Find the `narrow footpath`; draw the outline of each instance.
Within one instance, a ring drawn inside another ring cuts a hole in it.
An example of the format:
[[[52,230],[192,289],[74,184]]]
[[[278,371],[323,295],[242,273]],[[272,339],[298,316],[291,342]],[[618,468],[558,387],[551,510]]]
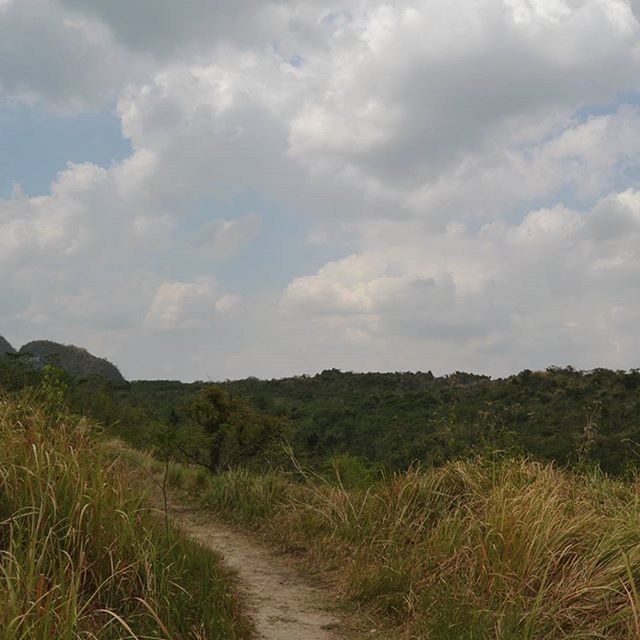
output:
[[[218,522],[209,514],[183,504],[172,504],[170,515],[185,532],[200,543],[221,555],[225,565],[237,575],[237,586],[246,611],[253,621],[260,640],[338,640],[340,624],[338,618],[329,612],[327,594],[309,584],[283,559],[241,532]]]

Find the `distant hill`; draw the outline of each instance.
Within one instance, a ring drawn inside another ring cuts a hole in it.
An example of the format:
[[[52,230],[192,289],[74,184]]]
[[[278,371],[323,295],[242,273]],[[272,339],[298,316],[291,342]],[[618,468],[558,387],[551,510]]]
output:
[[[8,353],[11,354],[15,354],[16,352],[14,348],[11,345],[4,337],[0,336],[0,357]]]
[[[65,345],[45,340],[39,340],[30,342],[21,347],[19,354],[32,357],[34,366],[39,370],[47,364],[59,367],[75,378],[83,379],[100,376],[112,382],[122,384],[126,381],[115,365],[105,359],[94,356],[85,349],[71,345]]]

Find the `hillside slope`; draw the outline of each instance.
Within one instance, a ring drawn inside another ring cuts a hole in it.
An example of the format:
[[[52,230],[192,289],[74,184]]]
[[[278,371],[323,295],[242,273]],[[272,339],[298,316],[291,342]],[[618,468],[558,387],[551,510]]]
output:
[[[127,382],[115,365],[105,359],[94,356],[85,349],[71,345],[63,345],[55,342],[44,340],[36,340],[28,343],[21,347],[20,354],[32,356],[35,367],[40,370],[45,364],[53,365],[62,369],[72,376],[79,379],[101,376],[113,383],[122,384]]]
[[[7,353],[11,354],[15,354],[16,352],[9,342],[2,336],[0,336],[0,356],[4,355]]]

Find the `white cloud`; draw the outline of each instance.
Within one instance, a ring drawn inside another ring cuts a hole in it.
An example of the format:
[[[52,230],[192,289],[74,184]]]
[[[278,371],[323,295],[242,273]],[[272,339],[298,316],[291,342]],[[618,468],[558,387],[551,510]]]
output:
[[[438,224],[455,216],[495,217],[514,204],[549,196],[566,186],[594,197],[613,187],[622,160],[637,157],[638,113],[631,107],[590,120],[575,117],[577,108],[614,101],[620,95],[639,88],[638,24],[625,1],[533,2],[404,1],[392,7],[372,1],[351,6],[348,20],[331,19],[314,4],[281,5],[279,11],[291,19],[278,22],[278,47],[268,49],[258,38],[254,44],[234,40],[232,31],[194,62],[189,58],[170,63],[147,83],[131,85],[118,101],[123,127],[138,152],[154,159],[153,169],[138,187],[180,207],[191,199],[212,194],[223,197],[252,188],[319,216],[388,217],[408,215],[432,218]],[[298,68],[287,62],[281,51],[295,42],[302,62]],[[314,32],[305,41],[296,35],[307,28]]]
[[[215,306],[216,310],[223,313],[228,313],[232,312],[237,309],[240,304],[242,300],[241,296],[234,294],[224,294],[216,301]]]
[[[143,247],[152,248],[156,250],[166,249],[171,246],[172,237],[176,224],[175,218],[167,214],[160,215],[156,216],[148,214],[134,216],[131,222],[131,229],[130,236],[133,243]]]
[[[365,331],[378,347],[392,341],[405,357],[412,358],[403,348],[424,354],[425,359],[446,344],[451,362],[460,362],[466,369],[476,365],[494,373],[525,365],[527,357],[540,366],[572,360],[582,366],[603,362],[630,368],[640,355],[640,340],[627,330],[640,312],[640,301],[636,295],[640,281],[640,192],[629,190],[604,197],[590,211],[582,212],[559,207],[530,212],[519,224],[491,224],[476,232],[455,228],[428,237],[401,223],[382,224],[376,231],[369,227],[370,250],[324,266],[317,275],[300,278],[291,283],[284,296],[284,305],[304,310],[306,315],[323,323],[324,330],[338,340],[345,339],[345,331]]]
[[[496,142],[516,141],[527,135],[534,123],[558,124],[555,118],[582,103],[610,99],[611,92],[636,88],[637,53],[638,26],[624,1],[559,3],[556,19],[550,20],[542,9],[544,3],[516,3],[539,8],[516,20],[497,2],[404,2],[393,6],[364,3],[339,38],[331,42],[329,54],[309,63],[308,77],[319,82],[292,124],[293,149],[315,154],[314,163],[334,160],[335,170],[348,161],[381,180],[416,187],[459,165],[461,153],[492,150]],[[345,133],[362,132],[360,144],[351,144]],[[537,140],[550,131],[536,131]],[[595,68],[608,70],[605,74],[595,73]]]
[[[254,213],[250,213],[238,218],[229,220],[217,218],[201,227],[197,234],[196,242],[207,254],[219,259],[225,259],[235,255],[243,248],[253,242],[258,235],[261,223],[260,217]]]
[[[168,331],[177,329],[182,330],[198,328],[211,322],[212,317],[215,312],[217,295],[215,283],[212,278],[203,277],[193,282],[163,282],[156,291],[144,323],[151,328]]]
[[[212,42],[229,39],[251,42],[258,38],[267,38],[272,29],[280,25],[282,17],[278,9],[279,3],[250,0],[218,0],[214,3],[209,0],[184,0],[178,3],[171,0],[138,0],[134,3],[124,0],[111,0],[105,3],[100,0],[57,0],[60,4],[100,20],[110,28],[115,37],[131,50],[150,53],[163,59],[181,52],[195,53],[209,47]]]
[[[637,185],[640,151],[640,26],[627,0],[347,0],[339,4],[308,0],[217,2],[24,0],[0,4],[0,101],[34,103],[59,112],[102,108],[117,97],[117,113],[134,150],[129,158],[106,169],[89,163],[72,164],[55,179],[49,195],[34,198],[19,192],[0,203],[0,319],[27,332],[32,326],[117,356],[134,375],[209,375],[212,361],[220,375],[271,374],[338,366],[349,368],[466,368],[502,372],[561,359],[580,365],[631,365],[640,354],[634,324],[640,313],[636,298],[640,270]],[[279,232],[316,257],[287,267],[294,276],[287,285],[281,271],[254,285],[256,265],[284,262],[269,243]],[[305,233],[275,226],[270,210],[294,215]],[[167,348],[172,366],[149,353]],[[251,260],[251,268],[241,273],[243,259]]]
[[[593,116],[583,121],[572,121],[553,134],[532,144],[502,147],[489,154],[468,154],[456,170],[420,187],[411,193],[408,200],[410,210],[419,216],[429,211],[435,221],[444,222],[453,217],[494,218],[519,203],[553,197],[559,191],[569,189],[581,198],[593,198],[613,188],[622,175],[639,170],[638,155],[640,148],[640,115],[636,107],[625,106],[615,112],[599,116]]]
[[[314,312],[321,315],[330,315],[338,313],[364,313],[374,311],[382,299],[386,299],[403,284],[403,278],[388,276],[388,264],[380,256],[355,254],[338,261],[328,263],[314,276],[299,277],[289,284],[284,294],[284,302],[287,307],[302,309],[306,312]]]
[[[38,256],[45,256],[52,261],[61,260],[79,253],[90,244],[90,234],[86,219],[92,214],[87,208],[87,197],[99,190],[108,173],[103,169],[89,163],[82,165],[70,164],[67,170],[61,172],[52,186],[51,196],[29,198],[17,189],[9,200],[0,201],[0,268],[13,264],[29,261]]]

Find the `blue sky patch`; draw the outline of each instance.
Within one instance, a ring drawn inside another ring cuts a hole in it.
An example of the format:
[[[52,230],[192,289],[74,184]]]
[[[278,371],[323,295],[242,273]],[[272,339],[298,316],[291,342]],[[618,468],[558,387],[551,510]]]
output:
[[[57,116],[45,114],[36,108],[18,106],[0,110],[0,197],[5,198],[10,195],[14,184],[20,184],[24,192],[31,196],[48,194],[51,183],[59,172],[65,168],[68,162],[91,162],[105,167],[130,155],[131,146],[128,140],[122,137],[119,118],[111,110],[96,114],[85,114],[70,116]]]

